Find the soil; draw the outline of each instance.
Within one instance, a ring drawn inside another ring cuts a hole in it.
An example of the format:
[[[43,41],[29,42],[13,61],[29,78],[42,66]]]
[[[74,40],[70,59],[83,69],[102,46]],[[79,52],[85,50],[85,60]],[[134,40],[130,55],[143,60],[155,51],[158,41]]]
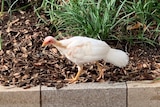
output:
[[[50,46],[43,48],[41,46],[43,41],[46,36],[50,35],[54,36],[56,34],[50,30],[48,26],[42,24],[38,26],[38,21],[33,11],[24,12],[22,11],[13,14],[9,21],[9,14],[6,14],[1,17],[0,28],[0,34],[3,40],[2,45],[2,49],[0,52],[0,84],[5,86],[9,86],[11,85],[24,88],[25,89],[35,86],[40,85],[44,85],[50,87],[55,87],[58,89],[69,84],[63,79],[70,78],[77,73],[77,69],[76,65],[67,59],[58,52],[56,48]],[[85,64],[84,68],[85,72],[80,76],[78,83],[111,81],[114,82],[130,81],[145,80],[154,80],[160,76],[160,45],[154,47],[150,45],[142,43],[131,45],[126,42],[108,41],[108,44],[112,47],[121,49],[127,51],[129,55],[130,60],[128,65],[124,68],[118,68],[111,64],[100,61],[102,65],[106,66],[105,69],[105,74],[104,79],[97,81],[98,74],[96,65],[93,63]]]

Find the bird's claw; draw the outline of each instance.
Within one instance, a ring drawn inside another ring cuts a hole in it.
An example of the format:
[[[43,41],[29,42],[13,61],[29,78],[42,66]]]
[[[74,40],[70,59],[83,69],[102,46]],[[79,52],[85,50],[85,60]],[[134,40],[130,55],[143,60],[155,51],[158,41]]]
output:
[[[76,83],[78,79],[74,78],[70,79],[65,79],[65,82],[66,80],[69,84],[73,83]]]
[[[96,80],[99,81],[100,79],[104,79],[104,73],[102,71],[102,74],[101,72]]]

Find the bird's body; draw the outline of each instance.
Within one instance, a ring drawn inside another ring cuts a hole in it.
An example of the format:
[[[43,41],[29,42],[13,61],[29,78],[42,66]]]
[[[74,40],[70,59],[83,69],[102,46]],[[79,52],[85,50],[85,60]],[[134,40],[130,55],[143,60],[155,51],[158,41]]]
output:
[[[58,50],[63,54],[70,60],[78,65],[80,65],[86,63],[100,60],[105,59],[106,59],[106,55],[110,49],[110,48],[105,42],[94,39],[91,39],[91,38],[76,36],[78,37],[73,37],[69,39],[59,41],[60,43],[65,45],[66,47],[66,49],[61,48],[57,47]]]
[[[51,36],[47,36],[49,37],[46,37],[43,43],[43,45],[49,44],[53,44],[60,52],[60,53],[64,55],[70,60],[76,64],[78,65],[80,70],[83,69],[83,64],[100,60],[102,60],[102,59],[107,62],[114,64],[115,66],[122,67],[126,66],[128,63],[128,59],[129,61],[128,55],[124,52],[120,50],[111,48],[108,44],[103,41],[91,38],[79,36],[76,36],[71,38],[58,41],[52,37]],[[51,41],[53,42],[50,42]]]

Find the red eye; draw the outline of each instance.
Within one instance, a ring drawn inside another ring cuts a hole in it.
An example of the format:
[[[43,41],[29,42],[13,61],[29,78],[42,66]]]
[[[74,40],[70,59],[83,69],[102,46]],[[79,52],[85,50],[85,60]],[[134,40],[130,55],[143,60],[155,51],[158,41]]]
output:
[[[51,40],[47,42],[49,43],[53,42],[51,41]]]

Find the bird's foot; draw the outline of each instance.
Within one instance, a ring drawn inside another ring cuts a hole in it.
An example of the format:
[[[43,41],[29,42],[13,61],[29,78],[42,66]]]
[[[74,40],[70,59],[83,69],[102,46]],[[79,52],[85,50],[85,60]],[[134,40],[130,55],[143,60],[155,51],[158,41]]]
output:
[[[68,81],[68,83],[76,83],[78,81],[79,77],[83,71],[83,66],[78,66],[78,71],[75,77],[74,78],[72,74],[72,79],[66,79],[64,80]]]
[[[65,79],[65,82],[66,80],[69,84],[73,83],[76,83],[78,80],[78,78],[76,78],[72,77],[71,79]]]
[[[97,62],[96,63],[98,68],[99,74],[98,78],[95,80],[99,81],[101,78],[104,79],[104,75],[105,67],[101,64]]]
[[[95,80],[99,81],[101,78],[104,79],[104,71],[101,71],[99,74],[98,78]]]

